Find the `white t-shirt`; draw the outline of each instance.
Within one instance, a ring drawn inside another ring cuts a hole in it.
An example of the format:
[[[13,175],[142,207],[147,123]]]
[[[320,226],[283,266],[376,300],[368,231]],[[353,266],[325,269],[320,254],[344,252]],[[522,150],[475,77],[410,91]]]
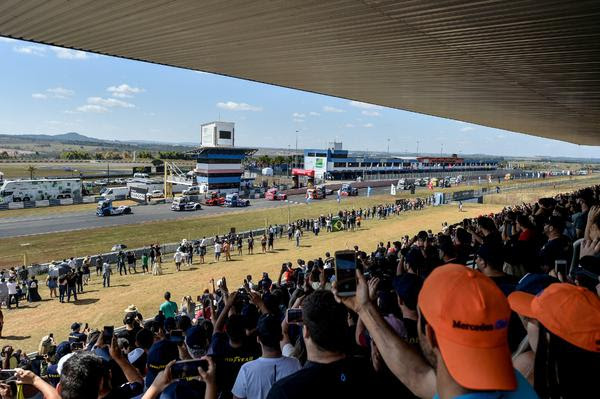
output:
[[[217,243],[215,243],[214,246],[214,252],[216,253],[220,253],[221,251],[221,244]]]
[[[264,399],[275,382],[292,374],[301,369],[300,363],[297,359],[288,357],[270,358],[261,357],[257,359],[243,364],[239,372],[232,390],[233,395],[239,398],[258,399]]]
[[[174,256],[174,258],[175,262],[176,262],[180,263],[182,260],[182,253],[180,252],[176,252]]]
[[[6,285],[8,289],[8,294],[11,295],[16,295],[17,293],[17,289],[16,291],[17,284],[14,282],[10,282],[10,281],[6,283]]]

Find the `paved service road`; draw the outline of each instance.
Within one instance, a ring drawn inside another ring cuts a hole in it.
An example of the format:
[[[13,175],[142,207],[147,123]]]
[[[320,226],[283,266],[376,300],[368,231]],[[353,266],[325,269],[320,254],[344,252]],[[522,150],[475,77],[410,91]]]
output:
[[[231,208],[203,206],[201,211],[176,212],[170,210],[170,204],[139,206],[132,207],[133,214],[116,216],[102,217],[96,216],[95,209],[83,212],[61,213],[54,215],[46,215],[12,218],[0,218],[0,238],[79,230],[101,227],[118,226],[136,224],[145,222],[171,220],[240,211],[250,211],[254,209],[260,209],[287,206],[287,203],[280,201],[267,201],[263,199],[251,200],[251,206],[246,208]],[[290,200],[304,203],[305,199],[303,195],[290,196]],[[373,194],[381,194],[389,191],[389,187],[373,189]],[[335,194],[327,197],[324,201],[333,201],[337,198]],[[366,190],[360,189],[358,195],[366,195]]]

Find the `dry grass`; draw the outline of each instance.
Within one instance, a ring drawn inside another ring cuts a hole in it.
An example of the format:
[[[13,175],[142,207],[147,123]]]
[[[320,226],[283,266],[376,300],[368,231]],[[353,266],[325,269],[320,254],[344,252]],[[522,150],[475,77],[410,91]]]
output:
[[[148,275],[121,276],[113,274],[112,287],[103,289],[101,278],[94,275],[91,285],[86,287],[87,292],[81,295],[78,304],[69,303],[63,304],[54,299],[27,305],[23,309],[4,311],[4,338],[1,342],[31,351],[35,350],[42,336],[52,332],[59,341],[67,338],[70,324],[75,321],[88,322],[92,327],[100,328],[104,325],[120,325],[126,307],[130,304],[135,304],[146,318],[155,314],[161,302],[164,291],[170,290],[177,303],[185,294],[195,297],[208,287],[210,279],[226,276],[232,288],[240,285],[245,275],[250,274],[258,281],[262,271],[267,271],[272,278],[276,279],[281,262],[323,256],[326,251],[350,248],[356,244],[369,251],[380,241],[393,241],[406,234],[413,234],[422,229],[439,230],[442,221],[457,222],[466,217],[475,217],[481,214],[497,211],[502,207],[495,205],[464,204],[466,212],[459,213],[454,206],[439,207],[417,212],[411,212],[384,221],[370,220],[364,223],[361,231],[321,234],[318,238],[308,233],[302,240],[300,248],[296,248],[285,238],[275,242],[276,252],[265,254],[233,256],[234,261],[199,265],[197,257],[192,268],[176,274],[171,262],[164,266],[165,275],[159,277]],[[43,299],[48,297],[47,290],[43,285],[40,289]]]

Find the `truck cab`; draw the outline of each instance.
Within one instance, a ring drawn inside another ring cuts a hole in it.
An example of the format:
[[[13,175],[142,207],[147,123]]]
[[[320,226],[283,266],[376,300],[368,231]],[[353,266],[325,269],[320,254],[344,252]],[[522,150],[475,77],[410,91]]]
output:
[[[191,186],[182,192],[182,195],[199,195],[200,193],[200,187],[198,186]]]
[[[208,193],[204,202],[205,205],[210,206],[219,206],[224,205],[225,201],[225,198],[219,195],[219,193],[215,192],[212,192]]]
[[[354,196],[358,195],[358,189],[352,186],[351,184],[346,183],[342,185],[340,191],[341,191],[341,195],[346,196]]]
[[[250,204],[249,200],[244,199],[240,198],[238,193],[230,193],[232,194],[227,194],[225,198],[225,206],[228,207],[245,207],[250,205]]]
[[[281,193],[278,192],[277,188],[271,188],[266,191],[265,195],[265,199],[268,200],[274,201],[281,200],[286,200],[287,198],[287,194]]]

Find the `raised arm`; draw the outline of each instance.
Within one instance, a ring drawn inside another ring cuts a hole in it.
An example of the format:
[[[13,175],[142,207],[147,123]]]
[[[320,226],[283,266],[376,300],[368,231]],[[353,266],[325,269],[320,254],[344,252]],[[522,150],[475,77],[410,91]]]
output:
[[[334,289],[337,300],[356,312],[369,332],[386,364],[392,373],[417,396],[424,398],[430,398],[434,396],[436,391],[436,380],[435,371],[422,355],[415,350],[392,330],[388,324],[379,313],[375,305],[370,301],[367,282],[361,272],[357,269],[357,277],[358,281],[356,295],[352,297],[339,297]]]

